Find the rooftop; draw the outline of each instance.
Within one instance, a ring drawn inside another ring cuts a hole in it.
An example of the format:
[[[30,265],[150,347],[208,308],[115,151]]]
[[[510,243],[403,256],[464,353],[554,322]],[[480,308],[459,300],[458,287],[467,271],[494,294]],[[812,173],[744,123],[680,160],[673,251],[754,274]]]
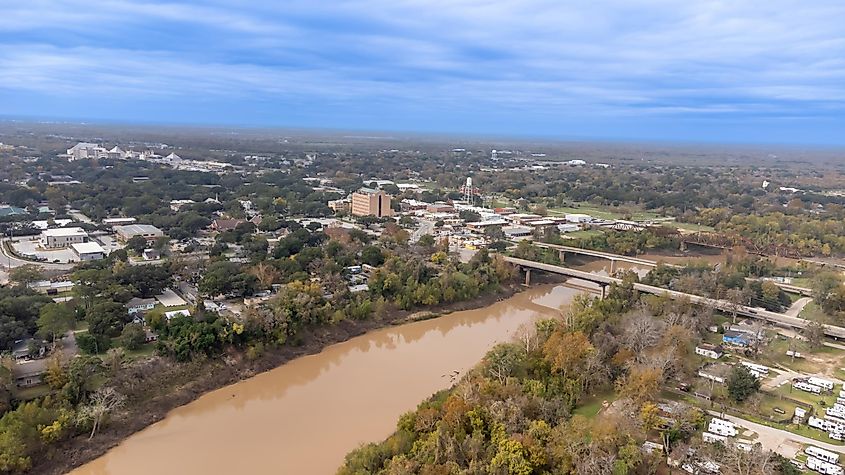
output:
[[[55,236],[53,237],[62,236],[87,236],[87,234],[82,228],[78,227],[73,227],[71,228],[59,228],[47,229],[42,231],[42,235],[47,236]]]
[[[156,227],[151,225],[145,224],[128,224],[130,225],[117,226],[114,228],[117,232],[125,234],[153,234],[162,232]]]
[[[84,243],[75,243],[70,246],[79,254],[97,253],[101,253],[105,254],[105,250],[103,249],[101,245],[95,242],[88,242]]]

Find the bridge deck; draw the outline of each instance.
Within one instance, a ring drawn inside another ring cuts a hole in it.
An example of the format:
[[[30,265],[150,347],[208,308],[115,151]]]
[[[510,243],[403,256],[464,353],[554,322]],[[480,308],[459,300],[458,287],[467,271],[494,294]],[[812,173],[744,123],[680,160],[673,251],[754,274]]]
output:
[[[775,324],[793,328],[804,329],[810,321],[784,314],[741,305],[737,305],[725,300],[714,299],[643,284],[635,283],[633,289],[655,295],[667,296],[673,299],[686,299],[695,304],[707,306],[715,309],[748,317],[765,320]],[[505,261],[527,269],[533,269],[560,275],[568,276],[605,285],[615,284],[621,284],[622,280],[614,277],[598,275],[592,273],[555,265],[542,263],[513,257],[505,256]],[[845,328],[831,325],[823,325],[825,334],[838,338],[845,338]]]

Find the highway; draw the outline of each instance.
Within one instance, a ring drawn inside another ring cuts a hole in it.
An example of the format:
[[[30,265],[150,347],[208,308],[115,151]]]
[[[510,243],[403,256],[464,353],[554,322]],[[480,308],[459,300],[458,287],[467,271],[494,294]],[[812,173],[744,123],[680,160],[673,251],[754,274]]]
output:
[[[735,313],[746,317],[760,319],[779,325],[793,328],[804,329],[810,321],[785,314],[742,305],[737,305],[729,301],[709,298],[648,285],[636,282],[633,289],[655,295],[667,296],[673,299],[686,299],[695,304],[706,306],[729,313]],[[533,269],[560,275],[572,277],[604,285],[621,284],[622,280],[614,277],[604,276],[565,267],[516,258],[515,257],[503,256],[506,261],[519,266],[524,269]],[[823,325],[824,331],[826,335],[838,338],[845,338],[845,328],[831,325]]]
[[[552,249],[564,252],[583,255],[611,260],[631,263],[636,265],[656,267],[660,262],[651,260],[627,256],[605,252],[567,246],[536,242],[534,244],[538,248]],[[806,296],[812,296],[812,289],[773,281],[772,282],[784,291]],[[669,267],[681,268],[685,266],[668,263],[662,263]],[[761,279],[747,278],[748,281]]]

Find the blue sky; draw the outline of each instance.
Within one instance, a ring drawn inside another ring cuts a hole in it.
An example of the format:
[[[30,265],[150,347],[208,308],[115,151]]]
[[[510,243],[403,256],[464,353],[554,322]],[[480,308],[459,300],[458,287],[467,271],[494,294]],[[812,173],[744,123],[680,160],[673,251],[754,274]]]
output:
[[[128,122],[282,126],[551,137],[845,145],[845,3],[841,0],[692,0],[321,0],[168,2],[105,0],[5,1],[0,16],[0,115]]]

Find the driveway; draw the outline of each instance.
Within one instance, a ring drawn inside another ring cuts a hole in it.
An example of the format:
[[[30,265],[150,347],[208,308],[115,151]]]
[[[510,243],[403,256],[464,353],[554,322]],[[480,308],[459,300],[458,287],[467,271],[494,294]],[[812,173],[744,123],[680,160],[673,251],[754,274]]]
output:
[[[808,303],[812,301],[812,298],[808,297],[801,297],[792,304],[789,309],[787,309],[784,313],[789,316],[793,317],[797,317]]]

